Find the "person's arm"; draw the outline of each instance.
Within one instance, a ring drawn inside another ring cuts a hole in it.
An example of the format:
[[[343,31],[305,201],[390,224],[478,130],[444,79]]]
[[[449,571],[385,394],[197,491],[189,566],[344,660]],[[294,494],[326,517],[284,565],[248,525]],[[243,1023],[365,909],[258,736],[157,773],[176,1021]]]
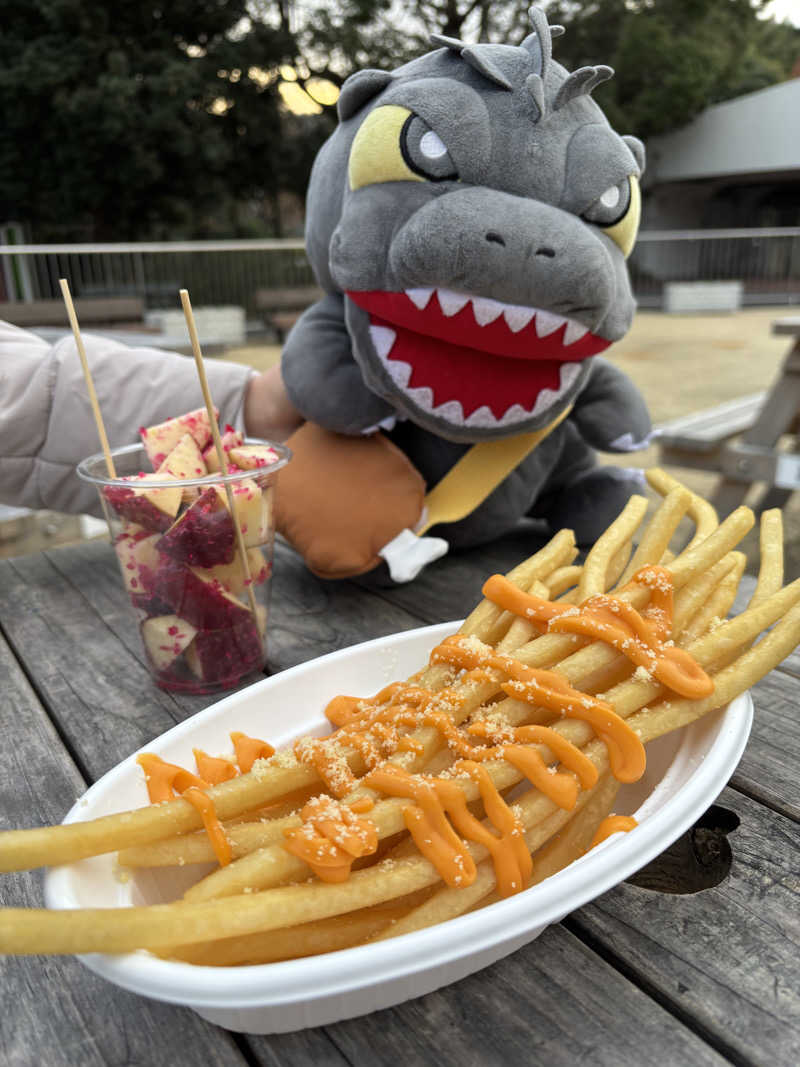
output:
[[[82,459],[101,450],[77,350],[71,335],[51,344],[31,333],[0,321],[0,503],[78,513],[100,511],[96,490],[78,479],[74,467]],[[140,427],[152,425],[204,405],[193,359],[150,348],[134,348],[87,333],[83,338],[111,448],[138,442]],[[220,414],[220,423],[244,428],[245,392],[254,372],[246,366],[209,359],[206,368],[211,392]]]
[[[282,378],[280,366],[276,365],[264,372],[254,375],[248,383],[244,403],[244,425],[247,436],[277,441],[283,441],[304,422],[303,418],[291,402]]]

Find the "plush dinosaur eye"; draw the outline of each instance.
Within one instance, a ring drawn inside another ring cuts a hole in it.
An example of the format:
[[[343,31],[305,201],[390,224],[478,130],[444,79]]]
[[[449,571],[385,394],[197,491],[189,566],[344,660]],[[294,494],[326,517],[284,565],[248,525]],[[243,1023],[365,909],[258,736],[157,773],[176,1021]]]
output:
[[[457,172],[446,146],[437,133],[430,128],[421,118],[412,114],[406,121],[401,132],[400,145],[404,160],[411,169],[426,178],[433,181],[452,180],[457,179]]]
[[[602,228],[608,236],[617,243],[626,258],[634,246],[639,224],[641,208],[641,198],[638,181],[635,175],[631,175],[621,182],[605,190],[582,215],[585,220]]]
[[[586,220],[604,228],[609,227],[619,222],[627,212],[630,205],[631,193],[628,177],[621,183],[608,187],[590,206],[582,215]]]
[[[386,182],[440,180],[456,177],[455,169],[446,147],[437,134],[422,120],[406,108],[388,104],[376,108],[368,114],[355,136],[351,149],[348,169],[351,190],[355,190],[367,185]]]

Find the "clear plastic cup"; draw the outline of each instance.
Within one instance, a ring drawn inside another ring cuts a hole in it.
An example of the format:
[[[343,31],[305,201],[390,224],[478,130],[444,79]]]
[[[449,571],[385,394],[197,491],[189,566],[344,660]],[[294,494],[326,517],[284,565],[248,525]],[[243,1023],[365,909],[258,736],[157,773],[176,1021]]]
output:
[[[83,460],[76,469],[79,476],[97,487],[126,590],[137,619],[145,653],[156,684],[165,689],[208,694],[233,688],[263,670],[266,659],[267,621],[274,538],[273,497],[276,474],[292,457],[289,448],[277,443],[247,438],[245,445],[265,445],[274,451],[276,460],[254,469],[181,480],[142,473],[152,469],[143,445],[134,445],[112,451],[117,477],[110,479],[102,452]],[[245,566],[228,498],[229,488],[244,547]]]

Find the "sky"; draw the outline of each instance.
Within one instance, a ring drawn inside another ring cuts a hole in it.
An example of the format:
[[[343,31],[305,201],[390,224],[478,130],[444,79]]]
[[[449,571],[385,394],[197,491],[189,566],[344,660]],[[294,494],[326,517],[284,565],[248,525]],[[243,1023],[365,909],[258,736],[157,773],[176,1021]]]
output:
[[[800,27],[800,0],[774,0],[766,8],[764,12],[779,21],[788,21],[796,26]]]

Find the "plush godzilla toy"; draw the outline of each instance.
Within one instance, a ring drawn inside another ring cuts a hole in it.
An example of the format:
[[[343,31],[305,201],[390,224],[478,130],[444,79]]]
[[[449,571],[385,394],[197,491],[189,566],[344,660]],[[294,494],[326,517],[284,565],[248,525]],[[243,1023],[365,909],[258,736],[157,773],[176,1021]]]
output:
[[[570,74],[551,58],[551,38],[563,32],[534,7],[530,14],[535,31],[519,47],[465,43],[435,35],[436,50],[391,72],[364,69],[346,80],[337,106],[341,123],[320,152],[313,169],[308,199],[307,250],[324,297],[301,317],[286,342],[281,371],[292,402],[311,423],[346,436],[382,431],[433,487],[473,443],[539,430],[570,413],[467,518],[436,530],[455,546],[486,542],[529,514],[575,529],[579,542],[590,542],[618,513],[634,487],[629,471],[597,467],[593,450],[627,451],[641,446],[651,427],[645,406],[630,380],[596,355],[627,333],[635,309],[625,263],[635,241],[640,211],[639,177],[644,165],[644,148],[636,138],[617,136],[590,94],[613,71],[606,66],[583,67]]]

